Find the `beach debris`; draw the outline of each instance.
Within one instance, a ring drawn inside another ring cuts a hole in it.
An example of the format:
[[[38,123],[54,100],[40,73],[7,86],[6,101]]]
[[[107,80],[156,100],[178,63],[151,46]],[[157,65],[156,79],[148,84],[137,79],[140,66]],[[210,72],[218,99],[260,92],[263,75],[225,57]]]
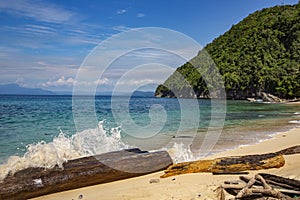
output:
[[[151,184],[154,183],[159,183],[160,181],[160,179],[150,179],[149,183]]]
[[[248,173],[244,171],[253,170],[257,170],[275,168],[279,168],[285,165],[285,161],[283,155],[287,155],[298,154],[300,153],[300,145],[296,145],[279,151],[274,153],[251,155],[239,156],[223,157],[210,160],[200,160],[188,162],[179,163],[171,165],[164,171],[165,173],[160,177],[164,178],[176,175],[184,174],[189,173],[195,173],[210,172],[216,174],[231,174]]]
[[[269,184],[277,187],[277,186],[282,188],[295,190],[300,191],[300,180],[291,179],[283,177],[278,176],[276,175],[264,173],[259,173],[259,175],[263,177],[266,181]]]
[[[62,169],[58,166],[51,169],[37,168],[28,168],[7,176],[4,181],[0,183],[0,199],[27,199],[52,193],[88,186],[120,180],[139,176],[163,170],[172,164],[173,161],[167,151],[147,152],[137,148],[117,151],[70,160],[64,163]]]
[[[213,175],[238,175],[245,174],[249,174],[249,172],[241,171],[236,171],[238,172],[232,171],[223,171],[221,172],[212,172]]]
[[[201,160],[174,164],[169,167],[165,170],[165,174],[160,177],[164,178],[172,176],[189,173],[211,172],[220,173],[225,173],[227,174],[233,172],[242,172],[248,170],[256,170],[274,168],[279,168],[285,165],[285,161],[282,155],[278,155],[273,153],[269,154],[251,155],[241,156],[237,156],[217,158],[212,160]]]
[[[219,188],[215,188],[217,189],[213,191],[217,193],[217,200],[225,200],[225,192],[223,187],[221,186],[217,187]]]
[[[78,199],[82,199],[83,197],[83,195],[81,193],[78,197]]]
[[[217,188],[217,195],[220,196],[221,189],[224,193],[224,190],[235,197],[235,199],[270,199],[268,198],[275,199],[286,199],[297,198],[300,194],[300,181],[298,180],[290,179],[270,174],[261,173],[254,176],[255,177],[250,177],[240,176],[240,181],[237,180],[238,184],[232,184],[232,181],[225,181],[222,185]],[[224,198],[221,200],[226,200]]]
[[[287,155],[300,154],[300,145],[295,145],[297,146],[294,146],[281,150],[275,153],[278,154]]]

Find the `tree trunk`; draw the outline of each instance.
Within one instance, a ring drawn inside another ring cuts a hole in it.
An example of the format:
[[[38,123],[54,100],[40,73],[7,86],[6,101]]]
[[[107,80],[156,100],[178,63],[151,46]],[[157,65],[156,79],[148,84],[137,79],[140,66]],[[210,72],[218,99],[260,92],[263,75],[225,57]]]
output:
[[[209,172],[225,173],[238,172],[249,170],[256,170],[274,168],[279,168],[285,165],[285,161],[283,156],[275,153],[269,153],[271,154],[252,155],[233,157],[227,157],[219,158],[211,160],[201,160],[195,161],[176,164],[171,165],[165,172],[165,174],[161,176],[163,178],[176,175],[188,173]]]
[[[166,151],[162,151],[151,153],[141,151],[138,149],[130,149],[132,150],[127,150],[112,152],[100,155],[92,156],[71,160],[65,163],[63,169],[56,167],[52,169],[32,168],[26,169],[16,173],[12,176],[6,178],[3,183],[0,183],[0,199],[26,199],[57,192],[88,186],[96,184],[105,183],[138,176],[151,173],[165,169],[172,164],[172,160]]]
[[[236,172],[240,172],[248,170],[256,170],[274,168],[279,168],[285,165],[285,161],[282,155],[300,154],[300,144],[292,147],[287,148],[274,153],[263,154],[257,155],[250,155],[234,157],[227,157],[219,158],[212,160],[201,160],[189,162],[174,164],[170,166],[166,171],[165,169],[165,174],[161,176],[163,178],[176,175],[188,173],[211,172],[217,174],[227,174],[225,173],[231,174]]]

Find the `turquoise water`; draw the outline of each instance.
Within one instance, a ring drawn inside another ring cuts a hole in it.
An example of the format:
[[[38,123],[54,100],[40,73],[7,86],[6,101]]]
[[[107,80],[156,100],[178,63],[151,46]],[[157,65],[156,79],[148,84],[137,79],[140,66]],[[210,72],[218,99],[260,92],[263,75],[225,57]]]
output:
[[[200,113],[199,119],[195,120],[194,112],[198,109],[189,99],[184,99],[181,103],[176,99],[153,98],[139,97],[131,97],[127,107],[125,97],[115,97],[114,102],[115,112],[121,113],[128,108],[130,115],[130,119],[126,119],[121,122],[117,120],[112,111],[111,97],[107,96],[99,96],[95,97],[95,110],[97,121],[96,125],[93,121],[88,120],[89,116],[84,116],[88,118],[75,123],[72,108],[72,96],[0,96],[0,163],[5,163],[12,155],[22,156],[29,151],[28,148],[38,144],[46,144],[53,143],[60,145],[64,145],[67,143],[58,143],[57,141],[66,141],[70,142],[72,135],[72,150],[85,152],[77,154],[80,155],[98,153],[123,147],[130,146],[134,146],[134,143],[126,144],[129,132],[134,130],[126,126],[131,120],[142,129],[138,129],[142,135],[151,131],[151,118],[148,111],[152,108],[154,111],[154,125],[161,126],[160,122],[166,121],[151,142],[145,142],[148,149],[157,149],[154,143],[176,137],[174,141],[182,142],[187,138],[192,137],[190,133],[196,122],[200,125],[196,127],[199,134],[194,141],[192,146],[196,149],[207,130],[211,119],[211,104],[210,100],[204,99],[197,100]],[[288,123],[291,121],[296,121],[300,119],[300,107],[296,105],[255,103],[251,103],[244,101],[227,101],[226,118],[224,129],[215,148],[216,151],[232,148],[238,145],[252,143],[269,137],[269,135],[279,130],[285,130],[300,125],[296,123]],[[85,106],[92,98],[82,96],[80,98],[82,109],[81,113],[85,114]],[[165,115],[160,114],[160,111],[156,113],[155,109],[161,109],[163,106]],[[98,121],[102,121],[98,128]],[[100,130],[102,135],[98,135]],[[79,139],[84,141],[80,143]],[[97,137],[101,139],[94,139]]]

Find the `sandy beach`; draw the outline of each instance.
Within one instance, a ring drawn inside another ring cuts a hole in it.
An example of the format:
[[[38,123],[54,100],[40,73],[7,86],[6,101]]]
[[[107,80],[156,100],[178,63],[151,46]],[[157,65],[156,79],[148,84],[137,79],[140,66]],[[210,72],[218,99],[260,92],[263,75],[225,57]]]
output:
[[[210,173],[203,173],[187,174],[165,178],[159,178],[164,172],[158,172],[152,174],[120,181],[77,189],[53,194],[35,198],[37,200],[54,200],[59,199],[70,200],[83,199],[92,200],[96,199],[107,200],[139,200],[143,199],[154,200],[162,199],[189,200],[201,200],[217,199],[215,189],[226,180],[237,180],[240,175],[213,175]],[[242,146],[236,149],[230,150],[209,157],[206,159],[229,156],[270,153],[289,147],[300,144],[300,127],[298,127],[286,132],[279,133],[270,139],[257,144],[246,146]],[[300,154],[284,156],[286,162],[283,168],[255,171],[250,171],[250,176],[260,172],[264,172],[300,180]],[[150,183],[150,179],[158,179],[157,183]]]

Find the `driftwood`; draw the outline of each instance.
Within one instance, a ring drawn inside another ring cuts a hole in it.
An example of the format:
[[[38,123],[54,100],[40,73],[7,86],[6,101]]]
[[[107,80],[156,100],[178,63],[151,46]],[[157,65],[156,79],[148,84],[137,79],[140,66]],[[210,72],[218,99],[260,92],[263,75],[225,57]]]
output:
[[[279,188],[295,190],[300,192],[300,181],[298,180],[286,178],[279,176],[278,176],[271,174],[263,173],[259,173],[259,175],[265,179],[268,184],[275,188]],[[240,179],[246,182],[250,181],[249,180],[249,178],[245,176],[240,176]],[[260,183],[255,183],[258,184]]]
[[[239,171],[238,172],[236,171],[231,172],[227,171],[224,171],[220,172],[212,172],[213,175],[238,175],[245,174],[249,174],[249,172]]]
[[[276,188],[280,188],[290,190],[299,191],[297,194],[299,194],[300,193],[300,181],[298,180],[291,179],[278,176],[270,174],[263,173],[259,173],[259,175],[263,177],[269,185],[270,185]]]
[[[234,157],[227,157],[219,158],[211,160],[199,160],[197,161],[180,163],[171,165],[166,171],[165,169],[165,174],[161,176],[163,178],[176,175],[189,173],[210,172],[224,173],[237,172],[249,170],[254,170],[274,168],[279,168],[285,165],[285,161],[282,155],[272,154],[263,154],[259,155],[253,155]]]
[[[269,174],[258,174],[251,178],[243,176],[241,176],[240,179],[246,182],[234,181],[225,181],[223,185],[219,187],[218,194],[222,189],[235,196],[235,199],[262,199],[271,197],[277,199],[289,199],[294,198],[300,195],[300,187],[296,187],[299,183],[300,185],[300,181]],[[280,181],[279,185],[276,181]],[[281,181],[288,181],[284,183]],[[293,187],[295,189],[289,189]],[[272,181],[269,180],[272,179]]]
[[[161,176],[163,178],[172,176],[177,175],[189,173],[210,172],[217,174],[226,174],[243,173],[243,171],[252,170],[256,170],[274,168],[278,168],[283,167],[285,163],[284,159],[282,155],[288,155],[300,153],[300,145],[298,145],[273,153],[254,155],[250,155],[230,157],[226,157],[218,158],[211,160],[201,160],[189,162],[180,163],[171,165],[166,171],[165,169],[165,174]]]
[[[162,151],[150,153],[142,151],[138,149],[132,149],[128,150],[118,151],[104,154],[76,159],[64,163],[63,169],[56,167],[52,169],[31,168],[20,171],[6,178],[3,183],[0,183],[0,199],[26,199],[43,195],[96,184],[104,183],[138,176],[158,171],[165,169],[172,164],[172,160],[166,151]]]
[[[294,146],[281,150],[275,153],[279,155],[281,154],[282,155],[286,155],[299,154],[300,152],[300,145],[295,145],[297,146]]]
[[[261,195],[262,196],[268,196],[278,198],[278,199],[283,198],[283,194],[277,190],[272,189],[272,187],[268,185],[264,179],[259,175],[254,175],[256,176],[251,179],[250,180],[245,187],[238,192],[235,198],[237,199],[241,199],[245,197],[257,196]],[[258,181],[262,184],[263,188],[252,188],[256,181]]]

